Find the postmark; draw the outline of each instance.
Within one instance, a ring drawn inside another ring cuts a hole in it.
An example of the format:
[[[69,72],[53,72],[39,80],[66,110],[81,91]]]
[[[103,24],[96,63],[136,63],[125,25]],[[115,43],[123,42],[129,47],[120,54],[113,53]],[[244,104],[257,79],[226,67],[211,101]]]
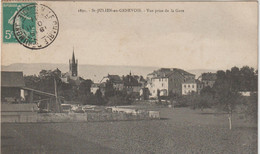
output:
[[[42,49],[50,45],[56,38],[58,34],[59,28],[59,22],[57,16],[52,9],[51,9],[47,6],[42,4],[38,4],[34,3],[36,4],[30,4],[26,6],[19,10],[19,12],[15,15],[13,23],[13,29],[14,35],[17,41],[24,46],[30,49],[36,50],[38,49]]]

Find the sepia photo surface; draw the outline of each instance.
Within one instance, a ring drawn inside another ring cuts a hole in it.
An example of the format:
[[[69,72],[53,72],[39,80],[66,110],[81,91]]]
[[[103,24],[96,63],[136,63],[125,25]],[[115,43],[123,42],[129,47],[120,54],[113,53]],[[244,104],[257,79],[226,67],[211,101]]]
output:
[[[147,2],[63,1],[3,1],[2,5],[1,80],[1,154],[16,153],[152,153],[257,153],[258,64],[258,5],[257,1],[223,2],[218,1],[184,2],[161,2],[157,1]]]

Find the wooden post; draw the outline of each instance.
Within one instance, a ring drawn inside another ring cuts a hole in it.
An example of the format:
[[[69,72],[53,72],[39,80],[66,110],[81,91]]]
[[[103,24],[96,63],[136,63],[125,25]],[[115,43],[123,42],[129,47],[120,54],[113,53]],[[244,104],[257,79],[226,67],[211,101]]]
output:
[[[29,103],[33,103],[33,91],[30,91],[29,94]]]
[[[229,107],[228,119],[229,121],[229,128],[231,131],[232,127],[232,110],[230,106]]]
[[[58,101],[57,91],[57,87],[55,78],[54,77],[54,81],[55,93],[55,101],[57,108],[58,112],[61,112],[60,105]]]

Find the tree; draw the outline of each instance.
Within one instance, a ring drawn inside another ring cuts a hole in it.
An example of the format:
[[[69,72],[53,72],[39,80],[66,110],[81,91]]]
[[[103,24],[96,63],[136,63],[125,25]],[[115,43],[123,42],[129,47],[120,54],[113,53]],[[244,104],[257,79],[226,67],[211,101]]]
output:
[[[106,83],[105,90],[105,97],[107,98],[111,97],[115,95],[115,89],[114,89],[112,81],[108,80]]]
[[[158,88],[157,91],[157,97],[159,101],[160,103],[161,101],[160,90]]]
[[[193,108],[191,109],[201,109],[199,110],[203,111],[203,109],[208,108],[212,108],[210,107],[214,104],[214,100],[212,96],[213,95],[210,95],[206,94],[202,95],[192,94],[194,95],[189,95],[188,94],[187,99],[186,101],[190,104],[187,104],[191,107]]]
[[[93,83],[92,81],[88,79],[89,80],[85,80],[81,81],[80,85],[79,86],[79,94],[81,95],[85,95],[90,94],[90,90],[91,86]]]
[[[243,102],[245,106],[244,112],[245,114],[246,119],[253,121],[256,123],[257,123],[257,117],[258,105],[258,101],[257,94],[253,94],[249,97],[245,97],[243,98]]]
[[[218,107],[227,112],[228,114],[229,128],[232,129],[232,115],[235,108],[239,103],[239,98],[240,96],[238,92],[239,90],[239,72],[237,68],[235,67],[234,67],[230,70],[232,71],[228,70],[226,72],[222,71],[218,71],[217,74],[217,79],[213,87],[214,91],[215,89],[215,95]]]
[[[104,105],[105,103],[105,101],[103,97],[102,98],[102,93],[100,89],[98,89],[95,94],[95,96],[97,100],[97,104],[100,105]]]

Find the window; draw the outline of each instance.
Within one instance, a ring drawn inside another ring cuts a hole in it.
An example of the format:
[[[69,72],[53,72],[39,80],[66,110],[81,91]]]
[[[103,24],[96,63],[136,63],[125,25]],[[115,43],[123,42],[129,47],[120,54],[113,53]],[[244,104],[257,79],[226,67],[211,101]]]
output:
[[[194,88],[194,85],[192,85],[192,88]]]
[[[162,88],[164,86],[163,82],[162,84]]]
[[[161,81],[161,79],[158,80]]]
[[[184,88],[186,88],[186,85],[184,85]],[[185,91],[185,93],[186,93],[186,92]]]
[[[188,85],[188,88],[190,88],[190,85]]]

